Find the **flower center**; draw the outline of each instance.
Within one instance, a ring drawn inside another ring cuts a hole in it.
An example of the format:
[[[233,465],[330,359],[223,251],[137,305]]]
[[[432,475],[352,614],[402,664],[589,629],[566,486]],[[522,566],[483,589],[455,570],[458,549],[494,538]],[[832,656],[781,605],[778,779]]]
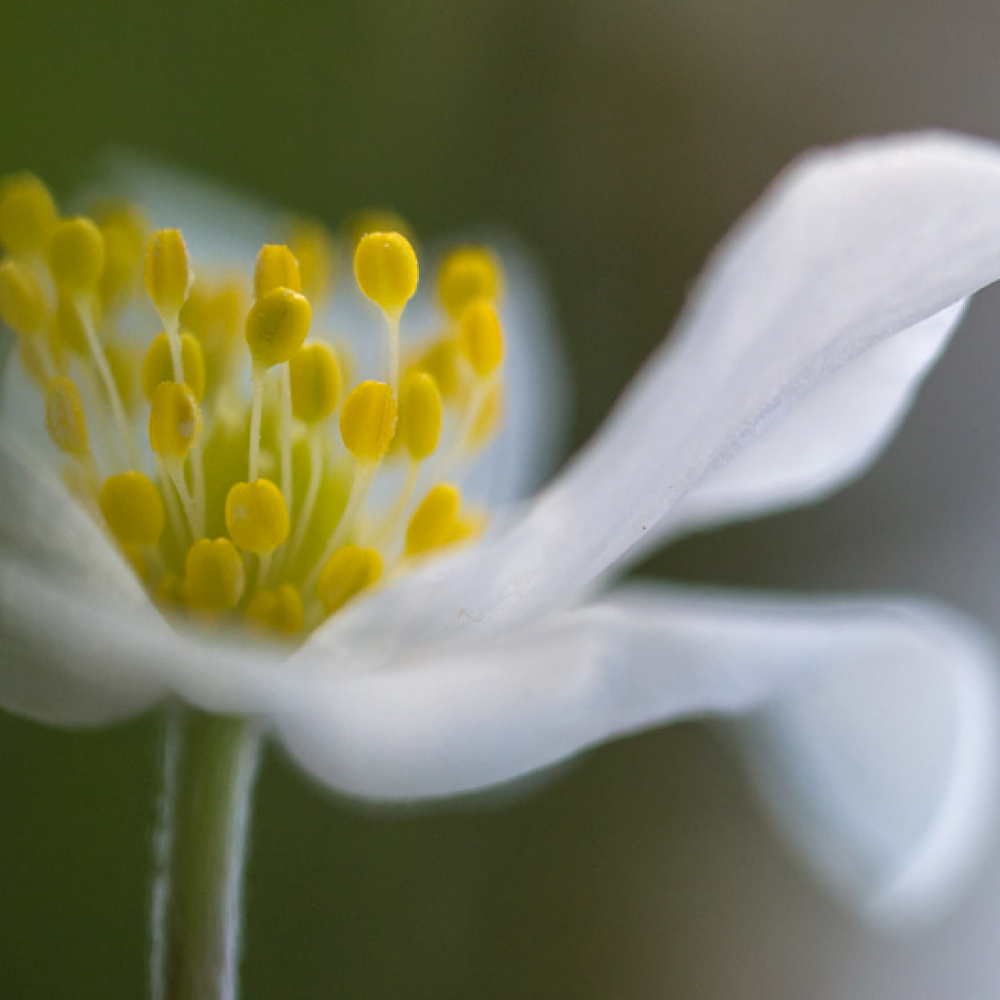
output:
[[[352,241],[354,278],[361,293],[379,312],[382,360],[370,379],[352,377],[358,366],[348,346],[328,329],[325,317],[340,247],[332,235],[312,220],[291,224],[286,242],[262,246],[252,276],[194,267],[179,229],[148,231],[140,207],[125,201],[99,204],[90,217],[60,218],[47,188],[33,175],[17,175],[0,184],[0,240],[8,253],[0,264],[0,317],[16,333],[21,365],[44,398],[46,430],[62,461],[64,482],[120,548],[166,615],[187,614],[213,626],[239,625],[272,637],[300,637],[364,591],[432,554],[471,538],[483,528],[484,514],[467,506],[453,481],[497,428],[501,409],[504,338],[496,307],[502,283],[496,259],[482,247],[460,247],[443,258],[435,285],[441,319],[430,336],[401,345],[400,320],[418,285],[418,258],[405,235],[373,223]]]

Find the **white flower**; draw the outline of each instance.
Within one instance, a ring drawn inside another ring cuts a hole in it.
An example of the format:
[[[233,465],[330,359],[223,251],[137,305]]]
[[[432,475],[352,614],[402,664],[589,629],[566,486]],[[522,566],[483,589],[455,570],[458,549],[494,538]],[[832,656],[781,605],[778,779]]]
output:
[[[862,470],[883,447],[961,315],[965,298],[1000,275],[1000,150],[986,143],[945,135],[922,135],[858,143],[805,157],[784,174],[714,255],[676,330],[636,378],[603,427],[555,480],[523,506],[507,507],[484,540],[395,578],[325,621],[294,651],[169,626],[107,536],[10,431],[28,419],[22,382],[10,364],[4,400],[8,428],[0,442],[0,701],[9,710],[53,724],[96,725],[134,714],[174,694],[209,712],[258,716],[298,762],[331,788],[374,799],[432,798],[468,792],[524,776],[615,736],[693,715],[746,716],[733,730],[755,777],[799,848],[848,896],[878,915],[908,914],[935,900],[969,864],[987,827],[998,733],[992,649],[968,621],[928,603],[896,600],[745,598],[644,583],[598,593],[639,554],[688,531],[822,497]],[[534,486],[559,420],[560,373],[534,352],[548,349],[545,312],[528,270],[507,254],[508,428],[475,471],[495,504]],[[239,205],[202,199],[189,188],[161,220],[157,200],[170,185],[149,176],[129,182],[159,223],[182,226],[198,259],[254,254],[270,223]]]

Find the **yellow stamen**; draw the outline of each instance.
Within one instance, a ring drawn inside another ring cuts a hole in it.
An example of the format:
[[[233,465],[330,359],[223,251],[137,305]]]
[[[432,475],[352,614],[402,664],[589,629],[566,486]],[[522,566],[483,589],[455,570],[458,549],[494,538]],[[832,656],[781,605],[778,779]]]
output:
[[[268,291],[256,301],[246,320],[246,339],[254,365],[260,371],[288,361],[302,345],[308,332],[311,319],[311,310],[308,300],[300,294],[288,288],[279,287]]]
[[[233,543],[224,537],[212,540],[202,539],[195,542],[188,551],[185,562],[184,596],[189,607],[199,610],[212,611],[221,611],[235,608],[243,594],[245,580],[243,560]]]
[[[108,526],[115,538],[124,546],[152,546],[158,542],[164,529],[165,519],[164,506],[159,492],[154,484],[140,471],[133,470],[108,477],[102,486],[99,496],[99,507]]]
[[[43,292],[27,267],[11,258],[0,263],[0,317],[6,325],[19,334],[34,334],[43,328],[47,320],[48,310]]]
[[[432,345],[418,360],[415,367],[428,373],[433,377],[443,397],[447,399],[454,395],[458,386],[458,345],[453,338],[444,338]]]
[[[289,532],[289,514],[283,495],[276,485],[267,479],[258,479],[251,483],[238,483],[229,490],[225,506],[226,525],[230,536],[237,547],[260,555],[271,552],[285,541]]]
[[[443,261],[439,271],[437,288],[439,297],[444,307],[453,318],[458,319],[471,302],[482,299],[491,300],[499,297],[501,281],[499,262],[487,249],[478,247],[463,247],[452,251]]]
[[[499,319],[492,304],[484,300],[480,300],[467,306],[461,315],[459,333],[459,348],[480,379],[485,379],[498,368],[503,358],[504,348],[504,337]]]
[[[409,241],[399,233],[393,232],[367,233],[359,242],[355,252],[354,266],[357,282],[363,294],[380,307],[388,317],[399,318],[406,304],[416,291],[419,275],[417,258]]]
[[[148,293],[169,332],[176,324],[179,313],[187,297],[193,278],[187,247],[179,229],[162,229],[152,233],[147,244],[145,259],[145,284]]]
[[[62,376],[51,379],[46,392],[46,425],[51,439],[61,451],[79,457],[89,455],[89,443],[85,415],[82,398],[76,385],[69,377]]]
[[[394,432],[397,415],[397,404],[391,387],[382,382],[366,381],[358,385],[347,397],[341,409],[340,428],[345,446],[359,462],[377,462],[386,454]]]
[[[341,384],[341,372],[339,362],[333,350],[324,343],[314,342],[303,346],[290,358],[289,367],[293,414],[296,418],[310,424],[314,424],[326,419],[335,411],[339,400]]]
[[[50,232],[57,216],[56,209],[48,189],[39,179],[28,173],[21,173],[5,179],[0,186],[0,241],[11,253],[28,255],[42,252],[47,245]]]
[[[48,249],[48,259],[53,278],[60,290],[74,296],[95,291],[103,273],[105,264],[104,240],[99,229],[91,220],[84,217],[76,217],[57,222],[52,231]]]
[[[284,288],[296,292],[302,292],[302,283],[298,261],[288,246],[282,245],[266,244],[261,249],[257,259],[254,276],[254,293],[258,300],[269,292],[279,288]]]
[[[420,555],[449,542],[456,523],[461,505],[461,497],[458,489],[450,483],[442,483],[437,485],[428,493],[415,510],[406,529],[405,544],[405,554],[409,556]]]
[[[413,460],[419,462],[431,455],[438,446],[441,430],[443,415],[441,394],[433,378],[428,373],[416,371],[408,374],[403,383],[400,394],[400,406],[398,432]]]
[[[161,382],[153,392],[148,427],[150,444],[153,450],[165,460],[180,460],[185,457],[198,438],[202,425],[200,408],[191,389],[185,383],[171,382]]]
[[[317,582],[317,592],[326,612],[331,614],[338,610],[363,590],[372,587],[382,574],[382,559],[374,549],[348,545],[336,551],[325,564]]]

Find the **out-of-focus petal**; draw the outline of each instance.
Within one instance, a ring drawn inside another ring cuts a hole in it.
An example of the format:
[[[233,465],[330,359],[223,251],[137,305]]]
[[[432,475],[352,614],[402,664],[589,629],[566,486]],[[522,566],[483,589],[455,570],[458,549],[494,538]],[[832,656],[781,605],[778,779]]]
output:
[[[451,562],[436,564],[384,591],[335,626],[340,641],[378,621],[393,640],[411,644],[473,628],[461,611],[477,607],[488,628],[498,628],[571,601],[601,574],[618,563],[650,533],[682,522],[685,500],[770,433],[775,435],[819,389],[895,336],[905,340],[914,334],[923,348],[900,349],[905,370],[912,376],[930,335],[924,322],[1000,276],[1000,147],[942,133],[861,142],[805,157],[786,172],[713,257],[674,338],[649,361],[599,433],[511,531]],[[873,423],[884,432],[887,406],[872,407]],[[863,454],[877,435],[866,431],[859,440]],[[898,390],[908,384],[906,377],[893,380]]]
[[[736,727],[738,743],[756,785],[792,846],[849,902],[882,924],[912,923],[937,911],[963,884],[983,855],[995,826],[998,754],[1000,749],[995,651],[982,636],[955,616],[922,610],[908,636],[904,627],[882,655],[846,656],[837,670],[825,671],[754,713]]]
[[[882,700],[885,727],[907,727],[917,703],[933,745],[912,746],[923,753],[906,759],[896,752],[881,772],[884,796],[861,796],[855,823],[835,822],[829,843],[860,876],[851,887],[864,904],[881,898],[901,872],[927,869],[927,881],[941,885],[968,857],[993,799],[985,778],[992,765],[996,703],[986,682],[988,654],[966,622],[930,608],[900,602],[747,600],[668,588],[646,588],[551,618],[503,639],[411,659],[397,668],[316,684],[313,694],[290,714],[276,712],[275,728],[294,757],[327,785],[363,797],[404,800],[464,793],[532,773],[609,738],[697,714],[730,715],[772,704],[793,705],[816,685],[835,685],[841,675],[862,681],[909,669],[905,698]],[[871,830],[892,832],[873,859]],[[775,771],[775,783],[789,777],[787,762]],[[967,684],[984,699],[967,705]],[[824,865],[825,872],[838,880],[843,873]],[[974,736],[951,723],[974,725]],[[797,786],[785,785],[790,802]],[[828,789],[817,787],[814,802]],[[928,764],[926,776],[915,767]]]

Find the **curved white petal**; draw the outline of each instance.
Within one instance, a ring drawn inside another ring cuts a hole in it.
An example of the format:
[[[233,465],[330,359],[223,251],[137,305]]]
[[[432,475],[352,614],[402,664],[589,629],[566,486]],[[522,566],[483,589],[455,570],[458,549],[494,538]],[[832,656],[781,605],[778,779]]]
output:
[[[814,854],[823,871],[867,906],[882,906],[901,883],[937,890],[970,859],[995,800],[990,782],[996,745],[996,701],[988,681],[991,656],[965,621],[926,607],[899,602],[742,600],[665,588],[651,588],[553,617],[504,639],[412,660],[395,669],[323,683],[293,713],[274,716],[277,731],[296,760],[331,787],[365,797],[404,800],[468,792],[531,773],[615,736],[694,715],[742,713],[768,704],[794,705],[818,684],[842,692],[847,723],[872,694],[871,677],[902,679],[904,696],[882,699],[884,726],[906,726],[917,703],[930,743],[827,747],[870,751],[858,771],[841,772],[864,787],[867,766],[881,777],[881,795],[862,797],[847,823],[829,787],[805,788],[806,802],[828,804],[831,828]],[[783,789],[785,803],[795,803],[799,788],[787,780],[794,761],[777,753],[771,789]],[[843,860],[846,873],[825,862],[826,847]],[[917,892],[896,897],[899,905],[923,901]]]
[[[661,542],[679,532],[773,510],[824,497],[863,472],[876,459],[909,411],[919,386],[942,353],[965,311],[965,300],[910,328],[905,334],[883,342],[830,377],[798,405],[788,419],[778,423],[686,497],[673,516],[660,523],[652,541]]]
[[[892,356],[905,372],[891,381],[905,398],[908,383],[934,351],[926,321],[1000,276],[1000,149],[988,143],[942,133],[863,142],[805,157],[785,174],[717,251],[682,320],[678,334],[650,360],[599,433],[511,532],[457,559],[437,565],[388,589],[337,624],[330,641],[348,642],[376,621],[405,646],[472,628],[462,611],[474,606],[489,627],[498,627],[565,603],[621,559],[649,533],[683,523],[685,499],[720,475],[766,435],[792,422],[817,391],[895,336],[918,343]],[[854,458],[867,452],[899,409],[883,400],[869,412],[875,431],[864,421]],[[841,473],[850,470],[849,449],[838,446]],[[399,648],[386,641],[385,658]],[[840,433],[828,419],[827,433]]]
[[[916,632],[882,656],[847,657],[836,671],[827,671],[760,709],[736,726],[738,746],[762,797],[792,845],[848,901],[880,923],[908,923],[934,913],[959,890],[988,846],[995,826],[1000,739],[995,651],[974,629],[951,616],[921,611],[923,635]]]

